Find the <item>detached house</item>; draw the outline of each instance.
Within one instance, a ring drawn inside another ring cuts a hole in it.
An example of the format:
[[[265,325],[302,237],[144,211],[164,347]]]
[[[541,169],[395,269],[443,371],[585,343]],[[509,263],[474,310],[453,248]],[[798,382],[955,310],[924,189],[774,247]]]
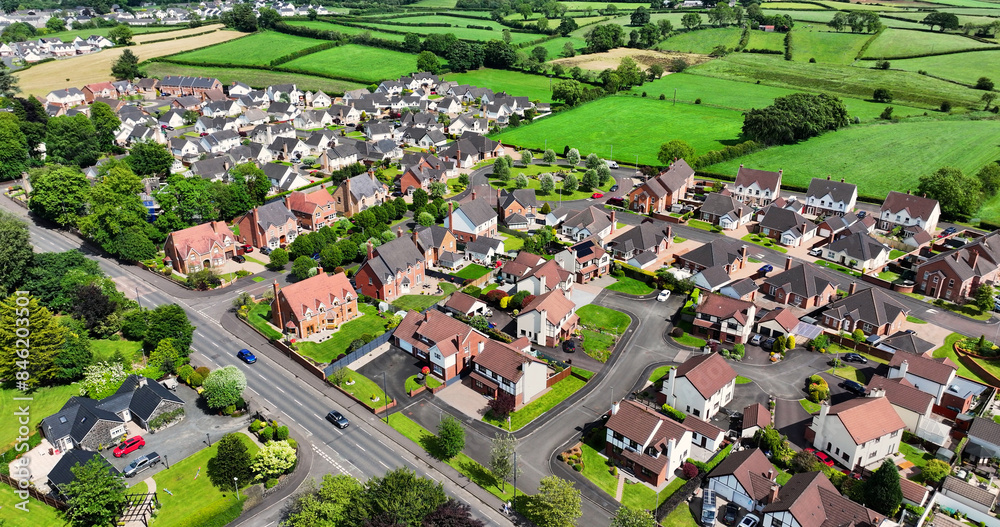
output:
[[[726,191],[718,193],[711,193],[707,195],[705,201],[699,210],[701,219],[726,230],[731,230],[742,226],[749,222],[752,216],[752,208],[738,200],[735,196],[731,195]]]
[[[412,234],[413,241],[423,254],[427,264],[436,266],[453,267],[455,263],[462,261],[463,257],[458,253],[456,237],[446,228],[435,225],[424,227],[417,227]]]
[[[880,288],[872,287],[859,292],[856,291],[856,284],[852,282],[847,297],[832,303],[822,312],[821,323],[834,331],[852,332],[857,329],[861,329],[866,335],[889,335],[899,330],[908,313],[909,309],[898,302]]]
[[[219,221],[214,221],[172,232],[168,235],[164,245],[165,258],[163,263],[169,263],[175,271],[186,274],[208,268],[221,267],[230,258],[236,255],[236,238],[226,223]]]
[[[332,226],[336,221],[336,211],[334,206],[335,200],[326,188],[321,187],[310,191],[296,191],[289,194],[287,198],[288,207],[292,212],[301,226],[312,231],[316,231],[325,226]]]
[[[763,292],[773,298],[777,303],[794,306],[808,310],[825,305],[836,299],[837,289],[837,284],[832,282],[813,265],[802,265],[791,267],[793,259],[789,256],[786,260],[785,270],[764,280],[761,288]]]
[[[822,472],[807,472],[794,475],[780,488],[776,485],[771,487],[771,494],[762,510],[761,527],[833,527],[838,526],[869,527],[879,527],[885,519],[882,515],[857,503],[842,495]]]
[[[576,211],[565,207],[561,207],[550,213],[546,219],[547,225],[553,225],[560,224],[560,233],[574,241],[581,241],[587,238],[596,237],[602,239],[614,234],[616,225],[615,212],[608,213],[602,208],[590,206],[582,210]]]
[[[374,172],[370,172],[346,179],[342,182],[332,194],[336,201],[335,206],[336,212],[346,217],[350,217],[370,207],[384,203],[389,195],[389,189],[385,184],[375,178]]]
[[[297,233],[297,224],[295,216],[281,199],[277,199],[253,209],[233,222],[238,226],[240,234],[237,238],[241,243],[260,248],[266,247],[273,249],[284,246],[295,240]]]
[[[848,184],[842,178],[840,182],[830,180],[829,175],[826,180],[814,177],[811,181],[806,194],[806,213],[818,216],[825,216],[836,215],[843,216],[854,209],[857,198],[857,186],[853,184]]]
[[[628,471],[635,477],[658,488],[673,477],[674,473],[689,456],[692,438],[692,431],[684,425],[631,400],[613,403],[606,425],[607,433],[606,438],[605,455],[619,466]]]
[[[497,189],[497,208],[500,221],[509,228],[517,230],[529,230],[533,228],[537,219],[536,215],[537,201],[534,189],[518,189],[511,191]]]
[[[887,457],[898,451],[905,424],[896,412],[889,400],[884,397],[866,397],[853,399],[831,406],[825,402],[821,403],[819,414],[813,415],[812,422],[806,432],[806,439],[818,450],[825,452],[838,463],[852,470],[878,466]]]
[[[777,470],[759,448],[754,448],[733,452],[719,463],[707,476],[709,488],[725,499],[753,512],[758,512],[767,504],[773,488],[779,487],[776,482]]]
[[[421,286],[424,282],[425,263],[423,255],[410,238],[398,238],[374,249],[369,243],[367,257],[355,274],[355,283],[365,295],[385,301],[390,302],[403,295],[409,294],[412,288]]]
[[[576,329],[579,321],[579,316],[575,314],[576,306],[565,294],[562,289],[557,289],[538,296],[521,310],[520,314],[516,318],[517,336],[526,337],[532,342],[545,346],[556,346],[560,342],[572,336]]]
[[[745,168],[741,163],[732,190],[733,196],[742,203],[761,208],[768,206],[779,196],[782,176],[783,171],[773,172]]]
[[[478,393],[494,398],[502,391],[514,397],[516,409],[536,399],[546,389],[550,370],[547,363],[529,354],[530,346],[526,338],[521,338],[509,345],[495,340],[487,340],[483,348],[474,359],[474,368],[470,375],[463,381]]]
[[[644,214],[651,213],[665,213],[685,195],[688,189],[694,185],[694,171],[685,160],[681,159],[674,162],[667,170],[656,177],[650,179],[628,193],[629,206],[631,210]]]
[[[957,374],[957,366],[949,358],[937,359],[906,353],[895,353],[890,361],[888,379],[906,379],[914,388],[931,395],[934,399],[934,404],[938,406],[955,405],[956,401],[959,407],[963,406],[964,401],[946,400],[949,388],[953,383]]]
[[[422,189],[428,192],[430,191],[432,183],[447,183],[446,171],[438,166],[431,166],[425,163],[408,166],[405,170],[398,178],[397,184],[400,191],[405,194],[412,195],[418,189]]]
[[[865,233],[856,233],[838,239],[822,249],[823,258],[850,268],[862,270],[862,272],[869,272],[875,270],[880,270],[888,263],[891,249],[887,246]]]
[[[448,215],[445,219],[444,226],[455,235],[459,242],[473,241],[480,237],[496,237],[498,229],[498,219],[496,213],[485,199],[466,202],[456,210],[453,210],[453,205],[449,203]]]
[[[743,242],[726,237],[720,237],[712,241],[685,253],[676,255],[676,266],[692,273],[696,273],[709,268],[720,266],[730,275],[744,267],[748,260],[747,252],[748,248]]]
[[[564,269],[575,274],[575,282],[580,283],[585,283],[609,273],[611,259],[607,252],[597,244],[593,238],[589,238],[572,246],[567,249],[556,254],[553,259]]]
[[[818,226],[792,210],[771,206],[765,210],[764,215],[758,225],[758,232],[786,246],[797,247],[807,242],[816,236]]]
[[[917,289],[925,295],[935,298],[942,298],[955,303],[964,303],[966,299],[973,296],[980,285],[985,283],[996,282],[1000,271],[1000,231],[994,231],[959,248],[936,255],[919,265],[916,270]]]
[[[275,280],[274,285],[275,299],[272,308],[272,322],[284,332],[296,338],[306,338],[320,331],[338,329],[340,325],[354,319],[362,314],[357,308],[357,295],[350,281],[343,272],[329,275],[319,268],[316,275],[290,285],[280,288]]]
[[[696,317],[693,324],[697,333],[722,342],[742,343],[748,341],[752,329],[756,308],[754,303],[711,293],[696,309]]]
[[[909,381],[904,378],[888,379],[879,375],[873,375],[866,387],[866,391],[873,397],[885,397],[905,424],[906,429],[912,433],[917,434],[925,420],[930,420],[934,402],[934,396],[918,389]]]
[[[541,295],[556,289],[562,290],[567,297],[571,296],[576,274],[564,268],[555,259],[547,261],[541,258],[541,262],[527,272],[525,276],[517,280],[515,288],[517,292],[528,291],[533,295]]]
[[[929,233],[935,232],[940,216],[940,207],[937,200],[910,194],[910,192],[903,193],[892,190],[886,197],[878,213],[878,228],[889,232],[897,226],[905,227],[916,226]]]
[[[671,369],[658,397],[657,401],[699,418],[710,420],[722,407],[732,402],[737,374],[719,354],[712,353],[693,356],[677,367]]]
[[[393,333],[392,341],[395,346],[425,362],[436,376],[446,381],[461,374],[472,362],[473,358],[480,354],[491,340],[485,335],[468,325],[435,309],[429,309],[422,314],[415,311],[409,311]]]
[[[625,261],[633,265],[632,260],[641,265],[634,266],[643,268],[655,262],[660,256],[665,254],[673,241],[673,237],[670,226],[663,228],[658,227],[649,220],[645,220],[639,225],[622,231],[610,239],[606,244],[605,249],[616,259]]]

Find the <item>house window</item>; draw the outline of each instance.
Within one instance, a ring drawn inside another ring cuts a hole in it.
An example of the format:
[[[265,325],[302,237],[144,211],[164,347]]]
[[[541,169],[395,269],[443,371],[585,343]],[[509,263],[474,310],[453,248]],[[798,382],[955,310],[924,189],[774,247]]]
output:
[[[873,458],[877,455],[877,451],[874,451],[870,453],[868,457],[869,459]]]
[[[954,285],[954,279],[949,279],[948,286],[949,287],[953,287]]]
[[[693,410],[693,415],[697,417],[701,416],[700,415],[700,410],[696,408],[696,409]]]

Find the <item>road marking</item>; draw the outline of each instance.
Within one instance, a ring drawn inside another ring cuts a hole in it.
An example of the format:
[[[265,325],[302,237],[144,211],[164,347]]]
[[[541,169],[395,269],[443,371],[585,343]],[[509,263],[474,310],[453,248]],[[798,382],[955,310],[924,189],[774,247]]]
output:
[[[314,413],[312,414],[318,419],[322,420],[323,418],[318,415]]]
[[[301,406],[305,406],[300,401],[294,398],[291,399],[297,404]],[[284,393],[283,390],[282,393]],[[277,389],[277,386],[276,387]]]
[[[365,449],[359,445],[360,444],[355,443],[358,449],[360,449],[362,451],[367,452],[366,449]]]
[[[282,393],[287,393],[284,390],[277,386],[275,386],[273,387]]]
[[[932,309],[927,309],[926,312],[928,314],[936,314],[937,312],[936,310]]]
[[[388,470],[391,470],[389,466],[384,463],[381,459],[378,460],[379,464],[380,464]]]
[[[332,465],[344,475],[351,476],[351,474],[345,469],[339,463],[324,452],[315,445],[312,445],[314,451],[321,457]]]

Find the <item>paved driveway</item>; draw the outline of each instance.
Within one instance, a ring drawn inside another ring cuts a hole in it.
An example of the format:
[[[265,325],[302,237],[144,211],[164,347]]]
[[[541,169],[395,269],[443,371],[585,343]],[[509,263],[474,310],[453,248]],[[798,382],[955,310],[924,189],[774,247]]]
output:
[[[383,372],[385,376],[385,389],[390,397],[398,402],[397,408],[407,402],[410,398],[405,389],[405,382],[408,377],[420,373],[423,362],[399,349],[392,348],[371,360],[356,371],[382,386]]]

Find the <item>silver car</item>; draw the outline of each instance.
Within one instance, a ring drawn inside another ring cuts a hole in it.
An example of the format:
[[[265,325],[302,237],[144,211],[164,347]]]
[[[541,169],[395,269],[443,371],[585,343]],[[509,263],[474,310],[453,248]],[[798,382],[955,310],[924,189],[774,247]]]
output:
[[[152,467],[156,464],[160,462],[160,457],[156,452],[152,452],[135,459],[123,470],[123,474],[129,478]]]

